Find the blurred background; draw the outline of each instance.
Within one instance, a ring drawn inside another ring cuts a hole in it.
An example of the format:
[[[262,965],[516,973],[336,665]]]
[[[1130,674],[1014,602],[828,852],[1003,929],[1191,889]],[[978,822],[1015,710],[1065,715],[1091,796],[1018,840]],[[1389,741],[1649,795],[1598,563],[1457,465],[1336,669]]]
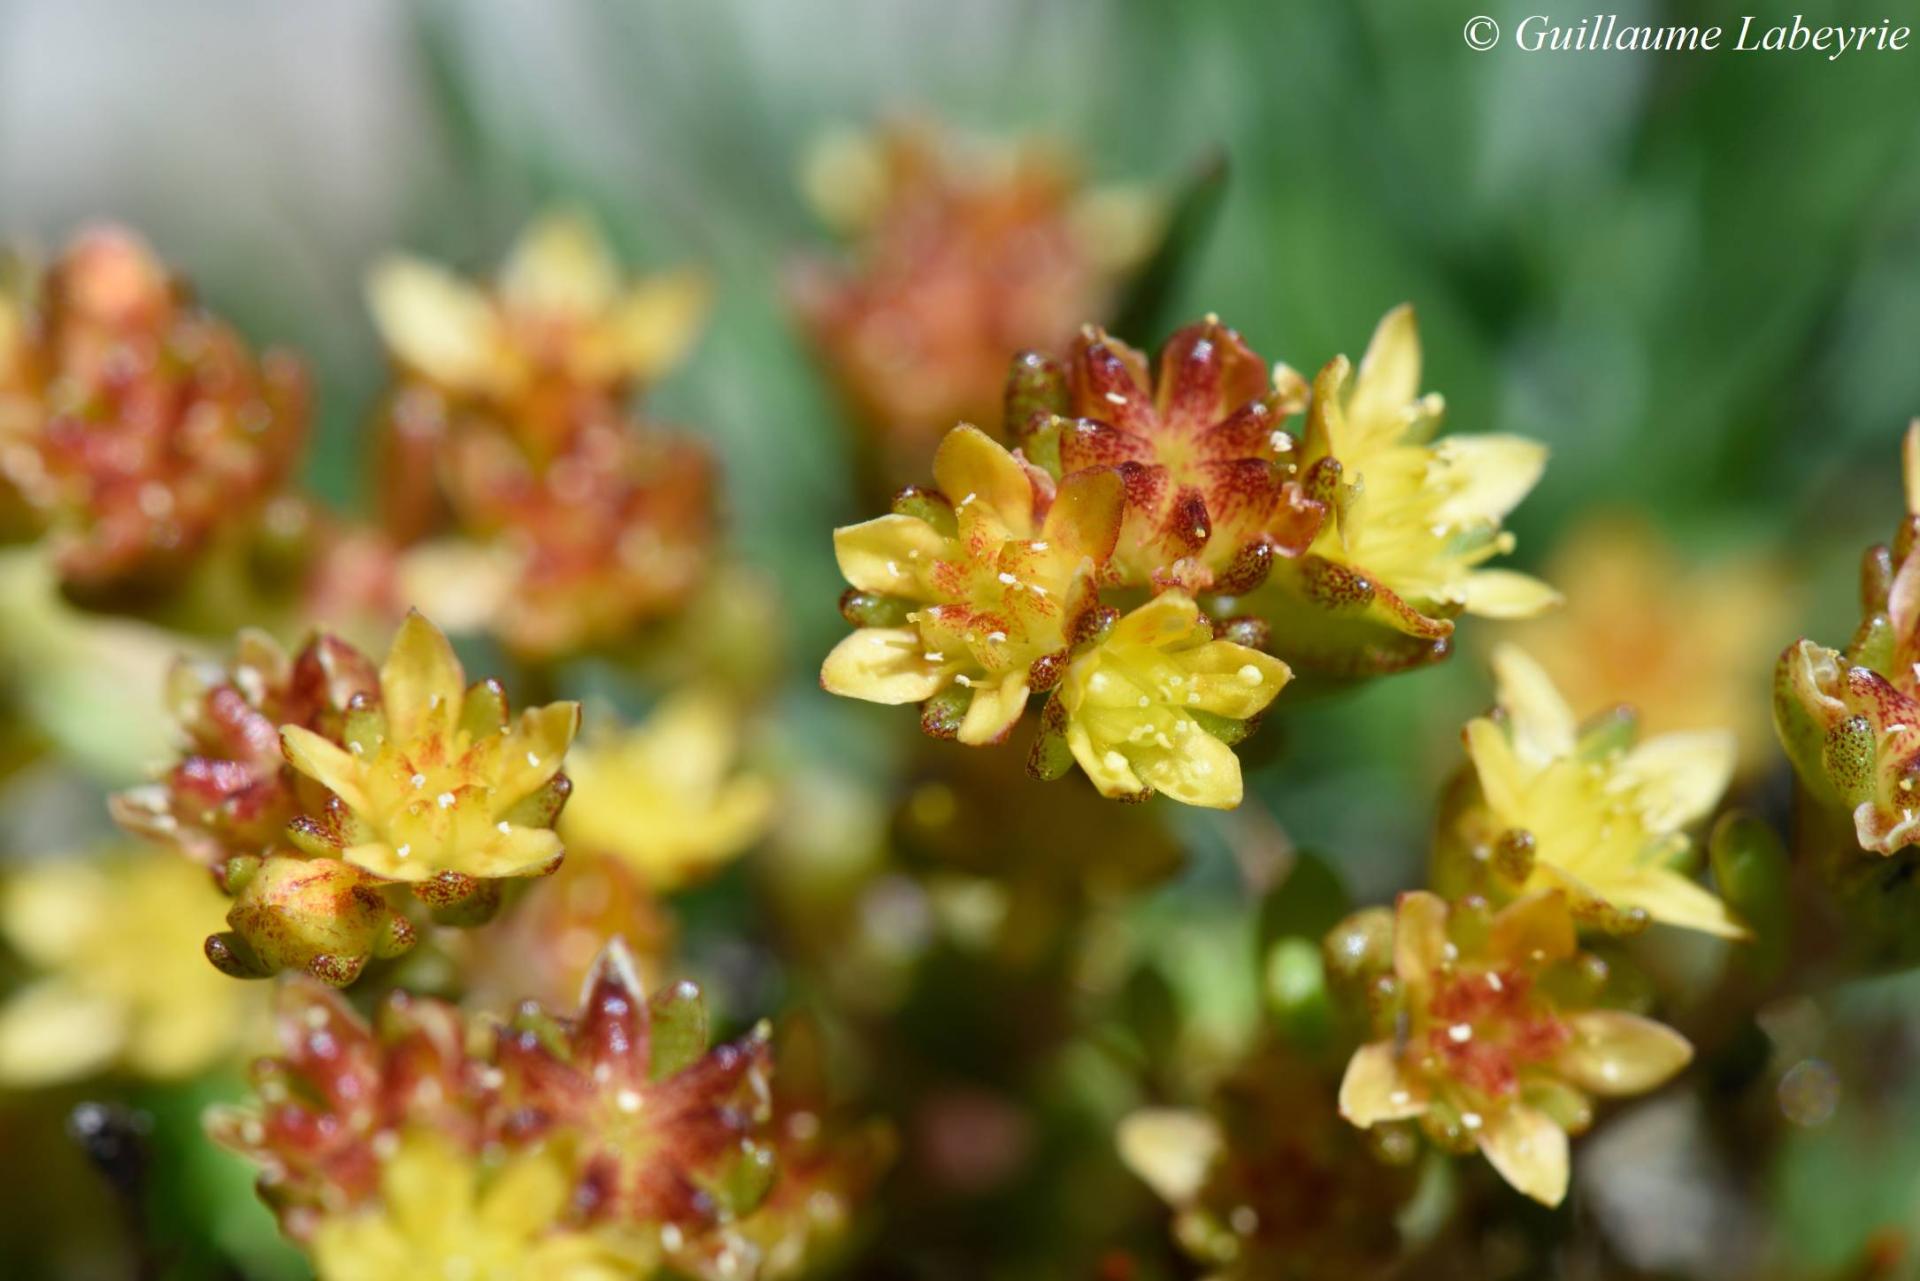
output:
[[[559,202],[590,209],[636,269],[697,265],[714,283],[712,319],[688,362],[648,392],[649,413],[709,441],[720,457],[726,545],[778,598],[779,678],[755,753],[804,774],[815,808],[844,792],[882,815],[926,757],[897,711],[829,699],[816,686],[817,663],[843,631],[829,529],[871,514],[844,405],[814,360],[784,284],[798,258],[840,252],[801,178],[820,137],[909,116],[988,136],[1045,136],[1095,185],[1129,185],[1170,201],[1224,161],[1213,206],[1129,341],[1154,346],[1179,323],[1215,311],[1265,357],[1308,371],[1362,346],[1383,311],[1412,300],[1451,429],[1521,433],[1551,445],[1547,477],[1513,517],[1518,564],[1567,592],[1570,611],[1532,634],[1585,713],[1621,697],[1663,700],[1673,722],[1738,723],[1749,798],[1777,809],[1784,789],[1766,715],[1771,659],[1799,634],[1838,644],[1854,626],[1856,559],[1899,515],[1897,435],[1920,406],[1920,57],[1473,53],[1460,26],[1483,10],[1508,29],[1529,10],[1497,0],[1220,0],[1208,3],[879,0],[248,4],[227,0],[0,0],[0,236],[50,250],[95,219],[136,226],[250,341],[298,348],[311,362],[318,407],[304,483],[334,508],[367,510],[370,419],[389,372],[361,287],[375,257],[397,248],[486,275],[530,216]],[[1257,926],[1247,867],[1309,848],[1335,867],[1352,901],[1375,901],[1419,880],[1436,789],[1459,762],[1458,726],[1489,701],[1482,658],[1500,628],[1468,621],[1452,661],[1284,710],[1247,749],[1249,806],[1224,816],[1154,806],[1182,865],[1126,911],[1174,990],[1227,1040],[1245,1034],[1259,979],[1237,962]],[[1807,1018],[1858,1021],[1861,1057],[1828,1046],[1838,1101],[1792,1131],[1760,1175],[1723,1151],[1670,1178],[1707,1190],[1681,1214],[1641,1177],[1581,1214],[1661,1218],[1663,1231],[1626,1231],[1636,1275],[1727,1275],[1715,1234],[1742,1231],[1782,1275],[1843,1267],[1878,1227],[1920,1224],[1920,1086],[1895,1069],[1920,1054],[1914,988],[1881,981]],[[0,1275],[126,1276],[104,1223],[111,1206],[58,1135],[72,1092],[0,1095]],[[159,1119],[183,1226],[261,1275],[300,1275],[245,1196],[246,1171],[197,1140],[193,1112],[232,1085],[216,1079],[145,1101]],[[98,793],[131,780],[103,768],[29,767],[0,793],[0,855],[15,860],[87,843]],[[727,980],[727,933],[754,919],[725,878],[688,906],[687,954],[746,1020],[767,988]],[[1102,1205],[1060,1191],[1001,1225],[1013,1237],[1099,1239]],[[1621,23],[1738,21],[1711,3],[1616,4]],[[1655,1114],[1604,1155],[1645,1174],[1632,1142],[1671,1156]],[[1062,1276],[1043,1248],[1009,1247],[991,1275]],[[900,1220],[960,1238],[959,1222],[915,1204]],[[1030,1157],[1025,1178],[1061,1180],[1072,1165]],[[991,1176],[976,1210],[1026,1185]],[[1143,1233],[1158,1233],[1150,1200],[1130,1187]],[[1761,21],[1790,20],[1794,6],[1753,2]],[[989,1018],[1034,1017],[1009,997]],[[1081,1114],[1043,1134],[1098,1128]],[[1830,20],[1882,16],[1842,3]]]

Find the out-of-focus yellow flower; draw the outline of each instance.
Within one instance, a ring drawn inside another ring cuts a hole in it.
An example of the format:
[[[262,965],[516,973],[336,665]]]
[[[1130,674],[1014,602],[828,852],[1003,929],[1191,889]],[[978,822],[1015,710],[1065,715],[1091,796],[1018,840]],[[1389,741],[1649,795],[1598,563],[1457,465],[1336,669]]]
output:
[[[683,271],[626,283],[598,226],[579,211],[563,210],[544,215],[523,233],[490,292],[433,264],[406,257],[389,257],[374,268],[368,280],[368,300],[382,336],[397,360],[413,372],[453,393],[513,397],[543,378],[556,377],[581,387],[615,389],[655,380],[682,360],[702,326],[710,292],[703,276]]]
[[[590,736],[568,754],[568,772],[574,787],[557,829],[568,850],[617,857],[630,865],[653,892],[671,891],[699,878],[741,853],[766,830],[773,802],[772,787],[759,776],[732,772],[739,747],[739,729],[735,715],[720,696],[690,691],[669,699],[643,725]]]
[[[1653,1090],[1690,1062],[1692,1048],[1677,1032],[1646,1018],[1577,1001],[1576,934],[1564,895],[1554,892],[1523,897],[1489,918],[1479,900],[1453,908],[1435,894],[1419,891],[1401,895],[1395,915],[1390,990],[1397,999],[1376,1013],[1386,1035],[1358,1049],[1349,1064],[1338,1096],[1340,1113],[1359,1127],[1416,1119],[1433,1140],[1455,1150],[1479,1150],[1510,1185],[1536,1201],[1555,1206],[1564,1198],[1569,1175],[1568,1134],[1582,1132],[1592,1121],[1589,1095],[1622,1096]]]
[[[547,1148],[512,1154],[496,1170],[482,1170],[480,1162],[443,1135],[417,1127],[397,1136],[397,1146],[381,1163],[377,1202],[320,1219],[309,1246],[319,1281],[419,1281],[423,1278],[460,1278],[464,1281],[627,1281],[651,1273],[658,1255],[627,1235],[559,1226],[570,1217],[573,1178],[568,1164]]]
[[[296,770],[328,788],[339,801],[320,819],[297,820],[293,837],[316,855],[337,857],[387,880],[419,883],[447,876],[481,879],[535,875],[555,866],[563,848],[551,825],[565,791],[553,787],[579,721],[578,703],[560,702],[526,710],[510,724],[504,694],[497,682],[485,681],[466,689],[464,670],[445,637],[422,616],[413,612],[402,625],[381,671],[379,708],[363,706],[347,718],[344,747],[304,727],[289,724],[280,731],[287,756]]]
[[[1768,651],[1753,638],[1780,634],[1788,623],[1790,594],[1784,576],[1775,565],[1754,555],[1703,564],[1685,563],[1645,520],[1615,515],[1584,523],[1561,544],[1547,566],[1547,576],[1566,593],[1566,606],[1512,633],[1544,668],[1572,706],[1585,712],[1623,701],[1639,711],[1643,733],[1728,728],[1735,732],[1744,769],[1763,767],[1772,748],[1764,695],[1769,679]]]
[[[1722,901],[1676,868],[1691,850],[1686,827],[1709,814],[1729,784],[1736,750],[1731,733],[1710,731],[1668,734],[1635,744],[1632,713],[1622,708],[1582,728],[1543,670],[1515,646],[1500,645],[1493,654],[1499,712],[1470,722],[1464,732],[1477,791],[1455,789],[1436,849],[1436,880],[1445,888],[1499,886],[1517,894],[1552,889],[1563,890],[1576,917],[1610,931],[1631,931],[1654,920],[1737,939],[1748,932]]]
[[[1444,402],[1437,393],[1420,394],[1421,352],[1413,309],[1403,304],[1381,320],[1356,373],[1343,355],[1328,363],[1315,380],[1301,461],[1308,495],[1329,503],[1330,513],[1307,555],[1277,562],[1268,588],[1248,602],[1275,622],[1275,644],[1285,656],[1358,674],[1428,662],[1446,653],[1457,614],[1503,619],[1531,618],[1558,604],[1559,594],[1534,577],[1481,565],[1514,547],[1501,522],[1538,481],[1546,461],[1546,447],[1522,437],[1494,434],[1433,437],[1441,422]]]
[[[1246,721],[1262,712],[1291,677],[1287,664],[1255,649],[1218,639],[1191,597],[1170,590],[1118,620],[1105,638],[1074,660],[1058,691],[1068,749],[1102,794],[1112,797],[1139,797],[1156,790],[1186,804],[1229,809],[1242,800],[1242,773],[1231,745],[1245,735]]]
[[[948,733],[973,746],[998,741],[1011,729],[1035,688],[1046,688],[1059,678],[1077,624],[1096,607],[1095,574],[1114,546],[1122,510],[1122,489],[1118,474],[1103,471],[1071,476],[1058,487],[975,428],[963,425],[948,433],[934,461],[937,492],[911,491],[892,514],[835,531],[835,553],[851,588],[842,609],[860,628],[837,646],[824,663],[821,683],[832,693],[888,704],[919,703],[956,688],[966,691],[966,707],[943,709]]]
[[[234,1054],[263,993],[231,983],[201,957],[200,939],[220,926],[226,905],[205,870],[170,855],[135,850],[100,860],[61,859],[24,868],[0,885],[0,933],[39,973],[0,1007],[0,1083],[17,1087],[47,1084],[113,1065],[159,1079],[189,1076]]]

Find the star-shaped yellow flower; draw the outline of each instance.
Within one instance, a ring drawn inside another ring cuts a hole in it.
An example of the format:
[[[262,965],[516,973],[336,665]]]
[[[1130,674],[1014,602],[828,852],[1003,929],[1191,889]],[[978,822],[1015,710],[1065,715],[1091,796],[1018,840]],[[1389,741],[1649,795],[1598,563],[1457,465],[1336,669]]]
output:
[[[573,210],[545,214],[524,231],[490,292],[434,264],[398,255],[376,265],[367,282],[369,302],[381,335],[400,365],[452,393],[512,397],[543,376],[559,375],[575,386],[614,389],[651,382],[681,361],[697,335],[708,304],[708,285],[698,273],[681,272],[625,283],[604,236],[591,219]]]
[[[1469,866],[1491,874],[1517,894],[1562,889],[1579,919],[1608,930],[1633,930],[1653,920],[1738,939],[1748,932],[1721,900],[1678,869],[1691,848],[1686,829],[1712,811],[1729,783],[1737,752],[1731,733],[1720,732],[1671,733],[1633,745],[1631,714],[1604,717],[1584,731],[1543,670],[1518,648],[1503,644],[1493,655],[1500,715],[1470,721],[1464,734],[1479,795],[1443,827],[1439,861],[1443,880]]]
[[[574,788],[557,828],[569,851],[615,857],[632,867],[649,890],[656,892],[675,890],[722,865],[752,844],[765,829],[771,816],[774,792],[763,777],[733,771],[740,733],[734,715],[717,695],[695,691],[672,697],[640,726],[589,736],[568,755],[568,773]]]
[[[1420,394],[1421,352],[1413,309],[1403,304],[1382,319],[1356,372],[1344,355],[1326,364],[1315,381],[1300,462],[1308,495],[1329,503],[1330,513],[1306,555],[1277,563],[1270,587],[1249,600],[1275,623],[1276,640],[1286,654],[1355,673],[1409,666],[1444,655],[1457,614],[1509,619],[1532,618],[1559,603],[1559,593],[1534,578],[1509,570],[1481,568],[1486,561],[1512,550],[1514,539],[1501,522],[1539,480],[1546,461],[1546,447],[1521,437],[1501,434],[1456,435],[1434,440],[1445,407],[1438,393]]]
[[[1073,757],[1104,796],[1139,797],[1156,790],[1186,804],[1228,809],[1241,803],[1243,788],[1239,762],[1229,743],[1244,736],[1246,721],[1262,712],[1291,677],[1288,665],[1262,652],[1214,637],[1213,628],[1186,593],[1170,590],[1121,618],[1104,639],[1073,661],[1056,695],[1064,717],[1065,739]]]
[[[1522,898],[1488,919],[1480,902],[1464,913],[1432,893],[1419,891],[1401,895],[1395,915],[1392,960],[1394,1004],[1379,1015],[1393,1033],[1360,1047],[1349,1063],[1339,1094],[1339,1112],[1357,1127],[1417,1119],[1431,1137],[1449,1147],[1480,1151],[1508,1183],[1536,1201],[1555,1206],[1564,1198],[1569,1176],[1568,1134],[1583,1131],[1592,1120],[1588,1095],[1619,1096],[1641,1093],[1659,1086],[1689,1063],[1693,1050],[1682,1036],[1657,1022],[1617,1010],[1566,1007],[1548,980],[1577,957],[1575,927],[1563,895],[1553,892]]]
[[[510,724],[502,688],[491,680],[466,688],[463,668],[443,634],[416,611],[405,620],[379,673],[379,706],[362,704],[348,713],[344,747],[298,725],[281,728],[283,747],[294,769],[328,788],[334,798],[322,816],[296,820],[292,836],[309,852],[336,857],[390,881],[425,882],[447,875],[479,879],[536,875],[557,865],[563,843],[550,827],[565,789],[553,787],[579,721],[578,703],[560,702],[526,710]]]
[[[1058,677],[1077,622],[1096,605],[1094,574],[1112,550],[1119,526],[1122,492],[1118,475],[1103,471],[1071,476],[1058,487],[972,426],[962,425],[948,434],[934,461],[937,492],[915,492],[892,514],[835,531],[835,548],[842,573],[854,589],[844,606],[851,617],[867,622],[834,649],[823,665],[822,683],[829,692],[889,704],[918,703],[956,687],[970,694],[952,732],[961,742],[976,745],[1000,740],[1019,717],[1039,679],[1043,689]]]

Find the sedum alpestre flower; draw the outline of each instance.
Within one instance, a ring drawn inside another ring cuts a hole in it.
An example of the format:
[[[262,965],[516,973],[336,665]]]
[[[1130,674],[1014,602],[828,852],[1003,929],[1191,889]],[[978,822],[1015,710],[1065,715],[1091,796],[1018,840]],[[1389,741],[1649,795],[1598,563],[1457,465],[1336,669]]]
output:
[[[310,1255],[320,1281],[400,1281],[421,1276],[612,1281],[650,1272],[656,1254],[619,1233],[581,1225],[572,1215],[570,1165],[563,1145],[543,1144],[508,1151],[492,1140],[495,1125],[486,1065],[469,1054],[469,1029],[453,1006],[394,993],[369,1024],[320,984],[291,979],[281,991],[277,1022],[284,1056],[260,1060],[252,1070],[253,1098],[246,1106],[215,1108],[207,1118],[212,1137],[261,1166],[259,1192],[279,1218],[283,1232]]]
[[[665,893],[684,887],[738,856],[764,834],[772,818],[774,794],[766,779],[734,769],[741,736],[735,713],[718,693],[692,690],[669,697],[643,724],[588,734],[567,756],[572,793],[556,829],[572,855],[606,856],[626,864],[650,892]]]
[[[1126,514],[1107,577],[1128,586],[1240,594],[1262,583],[1275,556],[1296,557],[1311,543],[1325,516],[1325,506],[1307,497],[1297,482],[1296,445],[1283,424],[1307,402],[1305,382],[1283,365],[1272,372],[1233,330],[1210,317],[1176,332],[1162,348],[1156,376],[1144,354],[1093,328],[1083,330],[1061,365],[1031,351],[1016,360],[1009,382],[1009,429],[1022,440],[1024,452],[1058,478],[1082,471],[1116,467],[1126,487]]]
[[[490,289],[468,282],[434,264],[406,256],[388,257],[375,266],[367,282],[368,301],[380,333],[405,374],[451,397],[509,402],[564,398],[578,392],[618,394],[657,379],[683,359],[700,331],[708,304],[708,285],[698,273],[683,271],[627,282],[597,223],[577,210],[557,210],[541,216],[523,232]]]
[[[226,982],[197,956],[200,939],[218,924],[225,904],[205,872],[178,858],[136,848],[96,859],[69,858],[24,865],[0,881],[0,936],[31,967],[25,983],[0,1006],[0,1086],[38,1087],[114,1066],[150,1078],[178,1079],[215,1067],[237,1055],[258,1005],[259,991]]]
[[[337,637],[317,636],[291,660],[262,635],[245,634],[230,668],[183,662],[173,675],[171,695],[186,738],[184,757],[159,782],[115,797],[114,814],[127,829],[173,846],[211,869],[233,900],[227,931],[207,939],[207,956],[230,975],[255,977],[293,968],[341,986],[354,980],[371,958],[395,956],[413,946],[418,932],[397,892],[405,888],[445,925],[472,925],[487,919],[499,903],[501,878],[543,875],[558,865],[562,846],[552,828],[570,786],[560,767],[578,721],[578,705],[558,702],[509,719],[503,690],[494,680],[469,686],[447,639],[417,612],[406,619],[380,669]]]
[[[1316,378],[1299,460],[1305,495],[1327,507],[1327,516],[1305,555],[1278,559],[1266,586],[1243,606],[1272,623],[1275,651],[1295,663],[1349,676],[1394,671],[1443,658],[1450,648],[1455,617],[1463,613],[1498,619],[1532,618],[1558,603],[1558,593],[1528,575],[1481,566],[1514,546],[1501,522],[1537,482],[1547,457],[1545,447],[1520,437],[1494,434],[1435,437],[1444,407],[1438,394],[1420,395],[1421,354],[1413,310],[1402,305],[1383,318],[1356,373],[1345,357],[1335,357]]]
[[[1240,764],[1232,749],[1291,677],[1286,663],[1256,649],[1216,637],[1213,627],[1186,593],[1170,590],[1121,618],[1073,659],[1049,703],[1043,734],[1035,748],[1035,770],[1044,777],[1057,773],[1062,744],[1104,796],[1141,799],[1157,790],[1182,803],[1213,808],[1237,807],[1243,792]]]
[[[1025,464],[975,428],[962,425],[948,434],[934,460],[935,489],[904,491],[892,514],[835,531],[835,552],[850,587],[841,610],[858,628],[825,659],[821,683],[832,693],[889,704],[924,703],[923,725],[972,746],[999,741],[1008,733],[1032,694],[1058,682],[1077,631],[1097,607],[1096,579],[1117,538],[1123,497],[1118,475],[1092,471],[1055,485],[1046,474]]]
[[[710,1049],[704,1002],[691,983],[671,986],[647,1000],[617,939],[595,965],[577,1018],[556,1017],[530,1002],[505,1026],[469,1020],[450,1004],[394,993],[370,1024],[319,984],[292,979],[283,990],[279,1027],[285,1053],[254,1066],[254,1099],[244,1107],[215,1110],[208,1123],[215,1138],[262,1166],[260,1189],[288,1236],[310,1253],[322,1281],[393,1281],[418,1275],[587,1280],[652,1276],[662,1267],[711,1281],[754,1275],[762,1251],[785,1237],[748,1239],[738,1225],[763,1200],[772,1177],[768,1103],[770,1054],[765,1031]]]
[[[1864,620],[1845,649],[1836,651],[1802,638],[1783,653],[1776,668],[1774,699],[1775,728],[1802,781],[1817,800],[1848,813],[1859,848],[1880,855],[1893,855],[1920,840],[1920,421],[1914,422],[1904,439],[1903,458],[1908,510],[1891,544],[1869,549],[1863,566],[1861,591]]]
[[[51,268],[0,302],[0,486],[0,509],[26,507],[45,530],[65,589],[79,600],[116,605],[146,601],[181,584],[192,572],[223,551],[242,550],[259,527],[263,509],[282,484],[304,438],[308,411],[306,377],[298,362],[279,352],[257,357],[229,326],[203,309],[142,240],[119,227],[99,227],[78,235]]]
[[[560,767],[580,721],[578,703],[558,702],[509,716],[504,690],[496,680],[467,685],[463,668],[444,635],[416,611],[403,622],[379,674],[379,700],[363,699],[348,711],[340,743],[301,725],[282,726],[280,739],[295,771],[327,788],[328,797],[319,814],[301,815],[289,828],[290,839],[313,857],[335,857],[389,881],[434,887],[431,892],[462,901],[476,892],[478,882],[542,874],[556,868],[563,849],[553,826],[569,787]]]
[[[1506,1182],[1536,1201],[1556,1206],[1565,1196],[1569,1174],[1568,1137],[1591,1124],[1591,1095],[1610,1097],[1644,1093],[1666,1082],[1690,1061],[1692,1048],[1677,1032],[1636,1014],[1595,1007],[1594,966],[1581,964],[1572,913],[1560,892],[1530,894],[1493,913],[1481,899],[1451,905],[1433,893],[1403,893],[1393,915],[1390,968],[1374,982],[1374,1017],[1380,1038],[1362,1046],[1349,1062],[1339,1093],[1340,1114],[1359,1128],[1415,1120],[1432,1140],[1453,1151],[1482,1153]],[[1328,948],[1342,952],[1351,921],[1329,935]]]
[[[699,442],[636,420],[627,406],[634,392],[678,363],[699,329],[707,288],[690,273],[626,284],[596,226],[579,214],[558,212],[539,220],[525,233],[491,291],[411,259],[390,259],[371,274],[368,299],[399,374],[381,418],[384,525],[404,551],[396,570],[404,597],[426,604],[454,631],[491,631],[522,657],[543,663],[588,649],[621,648],[646,626],[683,609],[709,572],[715,529],[715,463]]]
[[[588,979],[577,1018],[559,1018],[527,1006],[499,1033],[494,1054],[501,1073],[500,1099],[505,1137],[511,1144],[563,1140],[572,1146],[577,1177],[573,1200],[588,1221],[649,1226],[677,1266],[724,1277],[749,1268],[757,1253],[733,1226],[763,1200],[772,1182],[774,1153],[769,1141],[771,1048],[764,1024],[741,1040],[711,1048],[705,1003],[696,985],[682,981],[645,998],[623,943],[615,940]]]
[[[1445,893],[1486,892],[1502,898],[1559,889],[1580,922],[1620,934],[1660,922],[1738,939],[1749,932],[1724,903],[1681,870],[1693,851],[1686,829],[1712,811],[1731,780],[1736,750],[1731,734],[1709,731],[1668,734],[1636,743],[1632,709],[1617,708],[1582,727],[1540,667],[1514,646],[1502,645],[1493,654],[1498,706],[1494,714],[1471,721],[1463,733],[1472,767],[1447,793],[1435,846],[1435,882]]]

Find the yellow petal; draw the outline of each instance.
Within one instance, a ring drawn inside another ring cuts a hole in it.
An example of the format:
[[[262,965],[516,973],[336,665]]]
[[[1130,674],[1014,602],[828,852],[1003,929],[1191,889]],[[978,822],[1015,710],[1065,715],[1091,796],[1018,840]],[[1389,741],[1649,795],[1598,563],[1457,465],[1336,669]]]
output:
[[[1494,816],[1507,826],[1521,822],[1526,812],[1524,802],[1527,780],[1505,731],[1491,719],[1479,718],[1469,722],[1465,730],[1466,746],[1479,783]]]
[[[285,756],[296,770],[330,789],[350,808],[361,813],[367,813],[371,807],[360,782],[361,765],[350,753],[316,733],[296,725],[286,725],[280,730]]]
[[[927,659],[921,636],[912,628],[861,628],[841,641],[824,661],[821,675],[822,685],[829,693],[886,704],[903,704],[923,701],[947,686],[951,679],[951,666]]]
[[[976,503],[998,518],[1015,539],[1033,536],[1033,496],[1030,481],[1014,457],[979,429],[964,424],[949,431],[936,452],[933,473],[942,492],[962,515]]]
[[[1577,720],[1543,668],[1523,651],[1513,644],[1500,644],[1493,651],[1491,662],[1496,682],[1497,702],[1510,716],[1514,731],[1514,747],[1523,759],[1535,765],[1571,754],[1577,733]]]
[[[681,363],[700,335],[712,293],[705,275],[695,271],[679,271],[642,280],[620,300],[609,319],[607,329],[614,358],[623,372],[644,382],[651,382]]]
[[[1910,425],[1903,439],[1902,451],[1903,477],[1909,513],[1920,514],[1920,419],[1915,419]]]
[[[509,307],[541,315],[584,319],[598,315],[611,305],[619,283],[619,269],[595,221],[578,210],[560,210],[543,215],[522,232],[500,274],[500,290]]]
[[[1430,975],[1444,963],[1448,944],[1446,933],[1449,911],[1445,900],[1428,891],[1409,891],[1401,894],[1396,905],[1394,945],[1394,968],[1396,976],[1411,992],[1424,991]]]
[[[1571,957],[1576,952],[1577,940],[1575,926],[1564,894],[1550,891],[1523,897],[1501,909],[1490,924],[1489,952],[1516,963],[1545,964]]]
[[[1154,649],[1165,649],[1212,637],[1211,628],[1202,623],[1197,603],[1187,593],[1175,590],[1162,593],[1124,615],[1114,626],[1103,646],[1116,648],[1131,645]]]
[[[1112,553],[1124,511],[1124,485],[1117,470],[1076,472],[1062,481],[1043,524],[1042,537],[1052,547],[1054,554],[1068,563],[1087,557],[1102,562]]]
[[[1613,871],[1606,869],[1588,869],[1587,879],[1593,892],[1607,902],[1622,908],[1643,907],[1655,921],[1683,928],[1690,928],[1734,940],[1747,940],[1752,934],[1723,901],[1686,876],[1667,868],[1647,867]]]
[[[1570,1082],[1593,1093],[1605,1096],[1623,1096],[1641,1093],[1660,1086],[1684,1068],[1692,1058],[1692,1046],[1678,1032],[1656,1021],[1615,1010],[1593,1010],[1572,1015],[1566,1019],[1574,1038],[1555,1060],[1555,1069]]]
[[[1340,1086],[1338,1104],[1340,1115],[1356,1126],[1367,1128],[1381,1122],[1408,1119],[1421,1115],[1427,1108],[1425,1092],[1403,1073],[1392,1041],[1381,1041],[1361,1046],[1350,1059]]]
[[[1140,778],[1154,789],[1183,804],[1206,808],[1229,809],[1239,806],[1243,798],[1243,782],[1239,760],[1230,747],[1205,731],[1197,729],[1177,740],[1171,749],[1155,748],[1142,752],[1134,767]]]
[[[580,704],[568,700],[524,710],[508,732],[499,758],[498,775],[493,781],[492,801],[496,816],[544,786],[560,769],[580,724]]]
[[[1117,1148],[1124,1164],[1170,1205],[1186,1205],[1199,1193],[1211,1166],[1224,1144],[1217,1123],[1203,1111],[1175,1108],[1143,1108],[1123,1118],[1116,1131]]]
[[[1516,1103],[1486,1116],[1476,1138],[1481,1151],[1505,1181],[1528,1197],[1548,1206],[1556,1206],[1564,1199],[1569,1177],[1569,1147],[1566,1133],[1542,1112]]]
[[[27,986],[0,1005],[0,1085],[30,1088],[83,1076],[106,1066],[121,1051],[127,1032],[127,1011],[121,1003],[86,991],[59,979],[49,979]]]
[[[1564,599],[1560,592],[1545,582],[1517,571],[1494,569],[1476,571],[1467,576],[1463,606],[1466,613],[1480,617],[1503,620],[1521,620],[1534,618],[1560,606]]]
[[[1068,746],[1076,761],[1102,795],[1111,798],[1125,798],[1139,796],[1147,787],[1134,772],[1131,762],[1121,752],[1096,746],[1084,724],[1076,718],[1069,721],[1067,732]]]
[[[1259,714],[1271,703],[1292,676],[1286,663],[1263,652],[1226,641],[1214,641],[1178,657],[1177,662],[1189,678],[1190,697],[1184,700],[1185,704],[1216,715],[1243,720]]]
[[[539,1150],[510,1157],[493,1177],[479,1199],[478,1214],[488,1226],[515,1240],[535,1237],[563,1218],[570,1188],[566,1172],[552,1150]]]
[[[1496,522],[1512,511],[1537,483],[1545,469],[1548,451],[1545,445],[1523,437],[1501,434],[1449,435],[1432,448],[1455,486],[1434,509],[1434,515],[1442,522],[1453,525]]]
[[[1734,735],[1726,730],[1664,734],[1633,747],[1619,763],[1619,775],[1634,783],[1647,825],[1657,833],[1679,829],[1711,812],[1730,784],[1739,750]]]
[[[1021,715],[1030,696],[1026,671],[1007,673],[998,682],[976,681],[971,701],[957,733],[958,741],[968,745],[981,745],[996,742],[1006,734]]]
[[[926,577],[937,562],[953,554],[950,541],[922,519],[895,513],[834,531],[834,549],[841,573],[848,583],[859,590],[918,599],[932,598]]]
[[[1374,425],[1401,421],[1419,394],[1421,355],[1415,312],[1411,304],[1403,304],[1390,310],[1379,322],[1360,364],[1346,412],[1355,423],[1371,429]]]
[[[487,390],[496,385],[503,339],[494,309],[484,293],[435,265],[397,256],[378,263],[368,277],[367,298],[374,320],[390,352],[403,364],[448,387],[463,390]]]
[[[418,611],[412,611],[403,622],[379,673],[382,701],[391,739],[400,744],[448,734],[458,715],[464,692],[464,671],[447,638]]]

